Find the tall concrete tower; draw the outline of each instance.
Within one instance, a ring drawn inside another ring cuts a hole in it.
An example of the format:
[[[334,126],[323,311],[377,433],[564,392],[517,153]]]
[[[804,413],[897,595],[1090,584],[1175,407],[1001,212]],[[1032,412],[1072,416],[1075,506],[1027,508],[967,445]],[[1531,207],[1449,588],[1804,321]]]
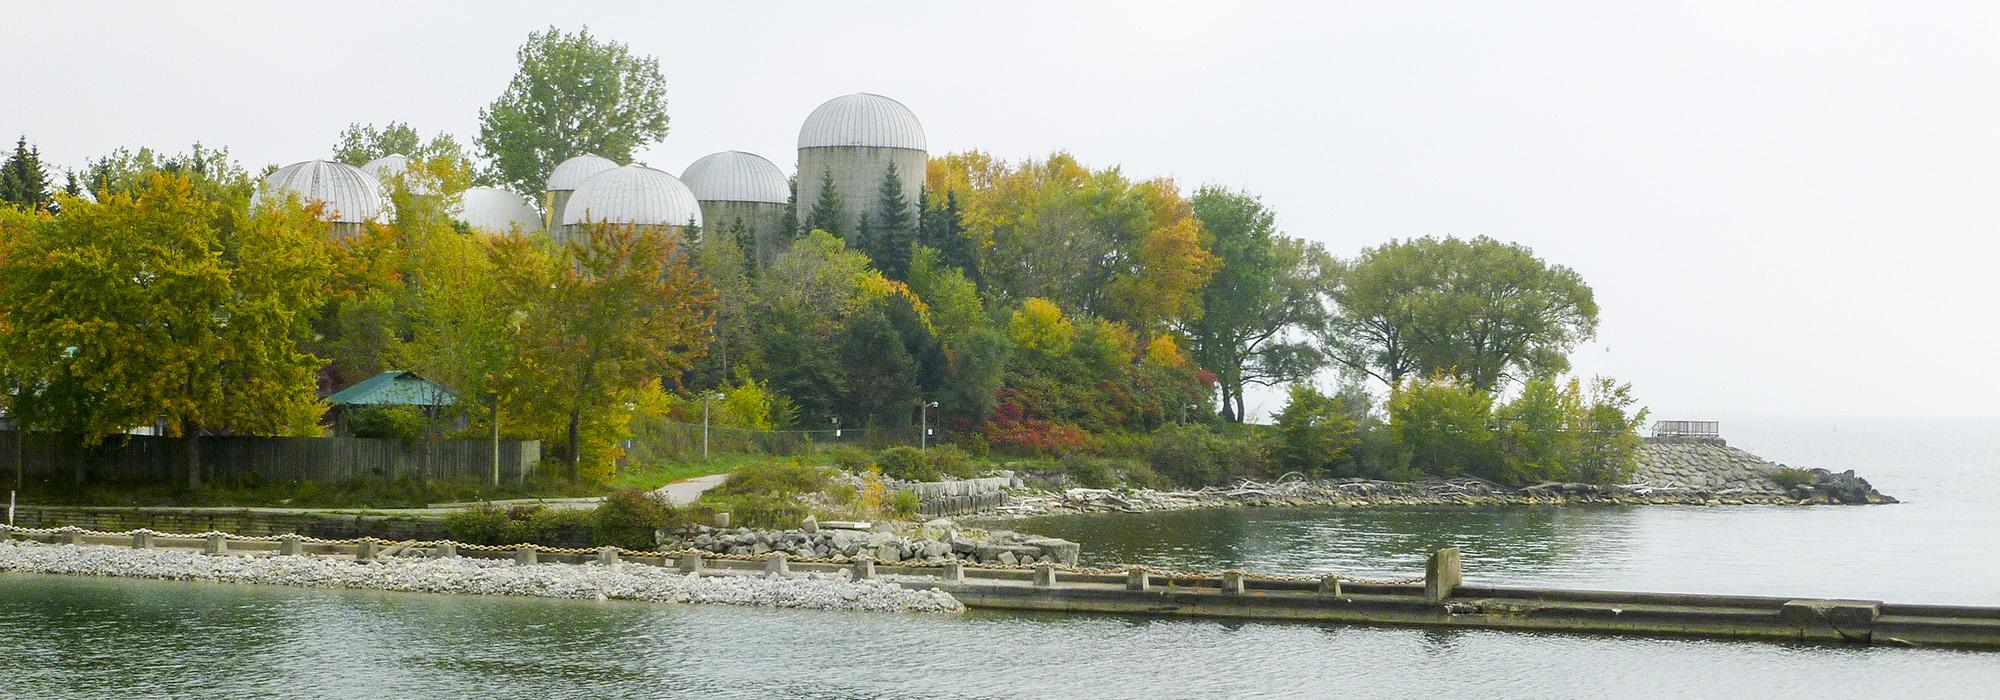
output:
[[[550,231],[558,242],[566,242],[578,233],[584,224],[599,222],[661,228],[683,237],[689,224],[700,228],[704,223],[700,206],[693,194],[680,180],[665,172],[638,165],[629,165],[601,172],[585,181],[568,199],[560,220],[561,226]]]
[[[892,164],[901,181],[911,220],[915,220],[927,165],[926,140],[921,124],[909,109],[891,98],[868,93],[857,93],[828,100],[813,111],[802,126],[798,142],[798,213],[804,220],[817,201],[828,176],[844,207],[846,232],[853,235],[864,215],[872,214],[879,205],[881,186]]]
[[[755,243],[754,250],[745,250],[745,255],[755,255],[758,261],[768,262],[788,245],[790,232],[783,230],[790,185],[786,176],[776,165],[761,156],[741,151],[725,151],[706,156],[689,165],[680,178],[699,200],[705,224],[704,238],[728,234],[739,222],[753,234]]]
[[[567,159],[554,168],[545,187],[544,199],[542,203],[547,225],[552,233],[557,231],[562,222],[567,203],[573,194],[585,181],[598,174],[619,167],[617,163],[596,155],[584,154]]]

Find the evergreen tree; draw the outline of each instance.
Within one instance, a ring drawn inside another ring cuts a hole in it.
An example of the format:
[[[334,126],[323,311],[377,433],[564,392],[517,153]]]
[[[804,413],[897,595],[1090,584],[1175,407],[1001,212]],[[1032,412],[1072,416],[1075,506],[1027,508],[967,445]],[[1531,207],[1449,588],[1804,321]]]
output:
[[[18,139],[14,153],[0,167],[0,201],[16,208],[33,211],[47,208],[51,202],[48,178],[40,162],[38,149],[29,149],[23,136]]]
[[[871,235],[863,238],[860,244],[874,262],[878,270],[891,279],[902,280],[907,276],[916,232],[908,201],[903,194],[903,184],[895,167],[892,163],[881,186],[877,210],[867,219],[872,220]]]
[[[747,278],[755,279],[760,261],[758,253],[759,249],[754,230],[739,216],[734,218],[729,230],[732,237],[742,255],[742,267]]]
[[[823,173],[822,186],[800,230],[802,235],[813,230],[822,230],[844,239],[847,233],[844,221],[845,207],[834,185],[832,174],[830,168]]]
[[[798,184],[797,175],[788,178],[788,197],[782,221],[779,239],[783,245],[789,245],[789,241],[802,237],[807,232],[801,231],[798,206]],[[770,251],[770,255],[775,255],[777,251]]]

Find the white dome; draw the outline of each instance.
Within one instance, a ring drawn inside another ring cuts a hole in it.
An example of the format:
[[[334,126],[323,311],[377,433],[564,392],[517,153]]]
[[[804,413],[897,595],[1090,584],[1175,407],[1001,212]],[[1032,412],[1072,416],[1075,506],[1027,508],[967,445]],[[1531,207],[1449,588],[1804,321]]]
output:
[[[572,191],[580,189],[581,185],[597,174],[620,167],[616,162],[589,153],[570,158],[557,165],[552,172],[544,191]]]
[[[725,151],[706,156],[689,165],[680,178],[700,201],[709,202],[729,201],[736,202],[787,203],[790,193],[790,185],[784,173],[772,162],[758,155],[739,151]]]
[[[926,143],[922,126],[912,112],[900,103],[888,97],[867,93],[858,93],[829,100],[814,110],[801,128],[797,148],[853,146],[926,150]]]
[[[386,183],[393,178],[404,176],[409,170],[409,158],[401,154],[389,154],[360,166],[361,170],[381,182]],[[423,196],[435,194],[426,177],[405,182],[410,194]]]
[[[266,177],[252,203],[253,208],[262,197],[282,197],[289,192],[308,202],[316,201],[323,203],[327,220],[336,223],[360,223],[382,219],[389,209],[383,197],[381,183],[368,173],[349,165],[325,160],[312,160],[283,167]]]
[[[542,217],[525,198],[509,190],[487,187],[472,187],[464,191],[459,202],[453,210],[453,217],[476,231],[496,233],[507,233],[517,226],[523,233],[541,229],[543,222]]]
[[[665,172],[639,165],[629,165],[605,171],[590,178],[572,194],[562,214],[561,225],[576,225],[586,221],[624,223],[644,225],[684,226],[691,222],[697,226],[702,224],[700,206],[691,190],[678,179]]]

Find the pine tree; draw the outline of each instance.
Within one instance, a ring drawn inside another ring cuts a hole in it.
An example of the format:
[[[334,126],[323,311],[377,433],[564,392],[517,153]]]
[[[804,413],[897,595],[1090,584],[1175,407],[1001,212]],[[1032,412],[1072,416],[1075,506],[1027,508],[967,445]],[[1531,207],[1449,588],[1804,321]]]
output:
[[[17,142],[15,151],[4,164],[0,164],[0,201],[17,208],[28,210],[47,209],[51,202],[48,178],[40,162],[38,149],[29,149],[23,135]]]
[[[881,185],[878,206],[872,217],[872,235],[861,241],[861,246],[870,256],[879,271],[889,278],[902,280],[907,276],[916,232],[908,201],[903,194],[903,185],[896,168],[892,163]]]
[[[806,232],[801,230],[800,225],[797,190],[798,186],[798,176],[794,175],[788,178],[788,197],[783,218],[781,222],[782,229],[778,238],[779,245],[788,246],[790,241],[802,237]],[[770,251],[770,255],[774,255],[779,251]]]
[[[938,252],[942,261],[948,266],[958,268],[967,278],[977,282],[977,263],[972,244],[965,234],[960,211],[955,191],[948,190],[942,200],[925,191],[921,198],[924,206],[919,223],[919,243]]]
[[[801,234],[808,233],[813,230],[822,230],[845,239],[845,208],[840,196],[835,188],[832,174],[830,168],[823,173],[822,186],[801,228]]]

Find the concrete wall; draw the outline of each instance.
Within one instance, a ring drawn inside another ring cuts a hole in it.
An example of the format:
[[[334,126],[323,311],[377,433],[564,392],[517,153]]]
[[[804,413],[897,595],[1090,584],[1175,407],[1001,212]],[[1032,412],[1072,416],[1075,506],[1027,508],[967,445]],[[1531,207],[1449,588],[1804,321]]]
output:
[[[755,251],[745,250],[745,254],[755,254],[760,262],[768,262],[789,245],[791,232],[783,230],[786,205],[781,203],[712,201],[700,201],[704,222],[704,237],[727,234],[739,219],[754,233]]]
[[[850,236],[857,230],[863,213],[872,213],[880,201],[880,188],[891,163],[896,166],[913,222],[921,205],[918,198],[927,168],[926,152],[907,149],[847,147],[800,148],[798,164],[798,211],[801,219],[806,218],[819,197],[823,179],[830,172],[845,208],[847,232]]]

